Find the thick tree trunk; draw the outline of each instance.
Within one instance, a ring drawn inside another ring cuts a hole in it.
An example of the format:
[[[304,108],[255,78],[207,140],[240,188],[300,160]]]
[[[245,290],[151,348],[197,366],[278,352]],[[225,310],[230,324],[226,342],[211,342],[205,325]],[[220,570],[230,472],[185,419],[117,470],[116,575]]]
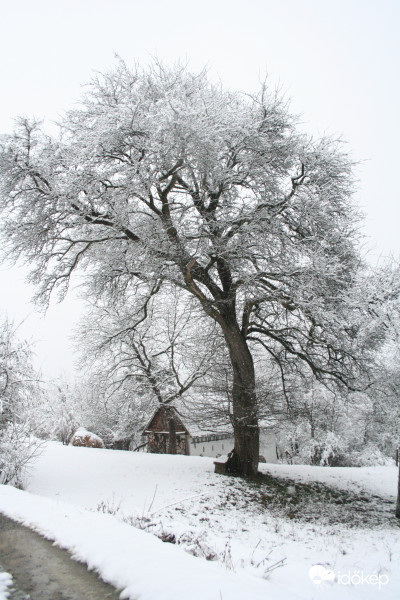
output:
[[[235,322],[224,328],[224,335],[228,345],[233,373],[232,402],[235,445],[234,450],[227,463],[227,471],[236,474],[244,476],[253,476],[257,473],[259,456],[259,431],[257,413],[257,403],[255,391],[255,374],[253,360],[246,341]]]

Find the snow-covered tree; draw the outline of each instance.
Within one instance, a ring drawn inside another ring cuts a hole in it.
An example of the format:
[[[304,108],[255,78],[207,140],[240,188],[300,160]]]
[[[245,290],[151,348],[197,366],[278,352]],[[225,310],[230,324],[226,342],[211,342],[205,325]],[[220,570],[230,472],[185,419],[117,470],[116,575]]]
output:
[[[190,297],[184,298],[169,286],[162,290],[159,282],[152,295],[148,296],[142,310],[136,313],[137,297],[133,303],[128,297],[121,303],[118,298],[111,306],[100,301],[94,302],[78,327],[77,345],[82,355],[91,380],[98,391],[97,396],[100,405],[107,408],[103,413],[104,429],[106,421],[113,431],[114,444],[136,438],[158,405],[179,404],[186,400],[213,369],[220,340],[215,334],[215,324],[208,321]],[[102,431],[101,436],[108,441],[110,435]],[[94,406],[96,399],[90,396],[89,404]]]
[[[313,379],[303,380],[290,397],[290,411],[284,406],[276,427],[282,458],[290,462],[333,466],[371,464],[384,461],[384,457],[377,444],[370,439],[369,433],[374,417],[374,403],[367,393],[350,392],[343,387],[331,386],[331,390]]]
[[[61,441],[64,445],[68,445],[72,436],[78,428],[83,423],[84,405],[81,401],[81,393],[82,383],[68,383],[65,379],[59,378],[59,379],[46,381],[44,385],[45,392],[40,403],[38,405],[32,415],[35,423],[35,429],[40,437]]]
[[[137,300],[142,309],[160,280],[193,297],[208,318],[219,326],[230,362],[232,411],[236,446],[229,467],[240,474],[253,474],[257,471],[259,444],[254,348],[258,345],[284,369],[286,362],[303,362],[316,378],[334,378],[352,384],[360,376],[356,330],[347,325],[357,307],[349,304],[347,290],[352,286],[360,265],[356,244],[357,215],[351,200],[353,188],[352,163],[337,140],[325,138],[316,141],[300,133],[285,101],[264,85],[254,96],[226,91],[209,81],[206,73],[192,74],[183,66],[168,69],[157,63],[147,70],[131,70],[122,61],[112,71],[94,79],[80,107],[68,112],[59,126],[61,135],[55,140],[42,133],[40,125],[22,118],[14,135],[2,137],[0,163],[2,224],[10,256],[22,257],[33,266],[31,279],[38,285],[38,299],[46,303],[54,292],[64,295],[77,268],[86,280],[88,297],[101,297],[106,305],[123,296]]]
[[[37,406],[42,394],[39,382],[39,377],[32,365],[32,352],[27,342],[18,340],[17,329],[9,320],[5,319],[0,324],[0,483],[5,484],[10,483],[21,487],[23,473],[29,463],[37,453],[39,443],[32,436],[34,429],[32,415]]]

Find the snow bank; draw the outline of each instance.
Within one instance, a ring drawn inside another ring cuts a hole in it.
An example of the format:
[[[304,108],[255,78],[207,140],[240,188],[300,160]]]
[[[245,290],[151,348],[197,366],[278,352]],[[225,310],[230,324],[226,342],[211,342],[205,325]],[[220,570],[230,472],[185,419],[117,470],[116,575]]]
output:
[[[224,600],[293,600],[299,596],[288,592],[284,595],[268,583],[245,574],[234,574],[226,571],[220,566],[189,555],[180,548],[163,542],[151,535],[120,522],[110,515],[98,514],[5,486],[0,486],[0,511],[12,518],[35,530],[61,547],[70,551],[75,559],[87,563],[89,568],[97,571],[103,580],[122,590],[121,599],[160,600]]]

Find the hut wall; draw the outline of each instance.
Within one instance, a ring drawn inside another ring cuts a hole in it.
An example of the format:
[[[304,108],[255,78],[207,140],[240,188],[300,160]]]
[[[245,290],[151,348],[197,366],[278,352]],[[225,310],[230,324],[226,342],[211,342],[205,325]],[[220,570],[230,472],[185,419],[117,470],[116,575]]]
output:
[[[199,440],[192,438],[190,440],[190,455],[197,456],[217,457],[226,454],[232,450],[234,446],[234,440],[233,436],[217,440],[206,438],[214,436],[205,436]]]
[[[168,452],[169,433],[156,433],[152,432],[147,435],[147,452],[152,453],[165,454],[169,453]],[[188,445],[186,439],[186,435],[176,435],[176,454],[184,455],[188,455]]]
[[[277,454],[277,448],[276,437],[274,433],[270,431],[264,431],[260,430],[260,448],[259,453],[265,458],[267,463],[278,463]]]
[[[216,436],[211,435],[202,437],[190,438],[190,455],[197,456],[213,457],[216,458],[222,455],[225,455],[234,448],[234,438],[233,436],[222,439],[212,439],[219,436]],[[276,437],[274,433],[261,431],[260,434],[260,449],[259,453],[265,458],[267,463],[277,463],[276,442]]]

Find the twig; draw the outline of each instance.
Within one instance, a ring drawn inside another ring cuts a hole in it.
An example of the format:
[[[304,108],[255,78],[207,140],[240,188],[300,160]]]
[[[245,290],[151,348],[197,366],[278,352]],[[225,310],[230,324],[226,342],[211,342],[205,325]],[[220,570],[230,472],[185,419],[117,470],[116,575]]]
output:
[[[261,538],[260,538],[252,552],[250,560],[251,564],[253,564],[254,554],[258,547],[261,542]]]
[[[267,568],[264,572],[264,577],[272,571],[282,566],[284,566],[286,559],[286,557],[274,563]]]
[[[165,509],[170,507],[184,502],[188,500],[192,500],[193,499],[198,498],[207,494],[209,492],[205,492],[205,493],[195,495],[169,504],[156,510],[151,513],[149,513],[151,516]]]
[[[154,503],[155,498],[157,490],[157,486],[156,484],[154,493],[153,498],[150,504],[147,512],[150,514],[153,514],[151,513],[150,512],[150,511]]]
[[[272,552],[272,550],[270,550],[270,551],[262,560],[257,563],[256,568],[257,568],[269,557]],[[285,560],[284,558],[283,560]]]

